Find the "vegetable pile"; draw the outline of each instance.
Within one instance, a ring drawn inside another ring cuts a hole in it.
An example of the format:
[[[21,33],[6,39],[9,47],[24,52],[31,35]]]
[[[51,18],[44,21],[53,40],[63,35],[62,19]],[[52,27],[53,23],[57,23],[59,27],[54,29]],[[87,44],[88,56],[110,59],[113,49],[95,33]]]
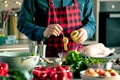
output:
[[[64,65],[69,65],[71,68],[71,72],[73,73],[73,77],[75,78],[79,78],[80,77],[79,73],[81,72],[79,71],[86,70],[88,68],[88,64],[101,64],[102,63],[103,64],[107,62],[107,61],[103,59],[88,57],[90,58],[82,56],[82,54],[81,54],[76,50],[72,50],[68,52],[66,58],[66,60],[61,64]]]
[[[72,72],[70,72],[70,67],[68,66],[61,66],[59,65],[54,67],[52,66],[48,67],[38,66],[40,67],[35,67],[33,70],[33,76],[34,76],[33,80],[72,80],[73,76],[72,77]]]

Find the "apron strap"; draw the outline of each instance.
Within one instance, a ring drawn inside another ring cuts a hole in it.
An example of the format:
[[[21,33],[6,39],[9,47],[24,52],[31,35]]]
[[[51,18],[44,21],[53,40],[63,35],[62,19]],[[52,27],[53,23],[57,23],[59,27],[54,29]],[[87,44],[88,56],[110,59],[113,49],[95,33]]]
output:
[[[78,0],[74,0],[74,4],[78,4],[77,1]]]
[[[50,7],[54,7],[54,3],[53,0],[48,0],[49,5]],[[74,4],[78,4],[77,1],[78,0],[74,0]],[[62,2],[62,7],[63,5],[63,0],[62,0],[61,4]]]
[[[54,7],[54,5],[53,0],[48,0],[49,5],[50,7]]]

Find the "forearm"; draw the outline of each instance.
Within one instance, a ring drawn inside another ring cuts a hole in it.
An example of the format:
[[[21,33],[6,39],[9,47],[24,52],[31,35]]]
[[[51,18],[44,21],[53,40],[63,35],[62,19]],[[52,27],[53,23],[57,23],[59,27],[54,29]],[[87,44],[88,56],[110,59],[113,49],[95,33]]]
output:
[[[94,33],[95,33],[96,25],[96,21],[94,15],[94,11],[93,13],[94,8],[93,4],[91,0],[88,0],[85,5],[86,5],[84,8],[84,10],[82,14],[83,15],[82,20],[83,25],[82,28],[86,29],[86,30],[88,34],[88,39],[92,37],[93,37]]]

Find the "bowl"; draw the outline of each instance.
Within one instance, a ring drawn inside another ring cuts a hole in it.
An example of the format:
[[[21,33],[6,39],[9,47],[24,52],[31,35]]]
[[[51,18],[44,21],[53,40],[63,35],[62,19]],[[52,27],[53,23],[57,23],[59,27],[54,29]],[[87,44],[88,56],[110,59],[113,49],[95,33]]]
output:
[[[82,79],[83,80],[120,80],[120,75],[118,76],[113,76],[109,77],[99,76],[98,77],[90,76],[85,75],[85,70],[81,71],[80,70],[80,75]]]
[[[47,67],[39,66],[34,68],[32,74],[33,72],[33,80],[72,80],[73,76],[73,75],[70,69],[70,66],[66,65],[62,66],[53,66]]]
[[[28,72],[32,70],[37,64],[39,60],[39,56],[31,56],[32,53],[28,52],[1,52],[0,55],[0,62],[3,62],[8,63],[9,69],[15,70],[23,72],[26,76],[30,76]]]
[[[61,59],[56,57],[52,57],[54,58],[44,58],[46,59],[40,58],[40,60],[38,64],[44,66],[44,67],[57,66],[62,64]]]
[[[104,57],[93,57],[96,58],[108,59],[116,58],[116,53],[110,53],[108,56]]]
[[[117,57],[117,53],[112,53],[107,56],[105,57],[92,57],[84,56],[83,54],[83,57],[88,58],[101,59],[102,59],[108,62],[113,59],[116,59]]]

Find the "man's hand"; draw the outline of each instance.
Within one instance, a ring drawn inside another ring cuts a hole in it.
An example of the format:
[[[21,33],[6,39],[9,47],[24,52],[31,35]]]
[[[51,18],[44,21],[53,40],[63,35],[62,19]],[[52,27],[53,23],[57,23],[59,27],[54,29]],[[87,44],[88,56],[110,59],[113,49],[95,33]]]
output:
[[[63,29],[59,24],[53,24],[49,25],[46,29],[43,34],[45,38],[46,37],[50,37],[52,35],[56,36],[56,37],[60,35],[62,33]]]
[[[81,29],[78,29],[79,34],[78,35],[78,39],[77,43],[82,43],[86,41],[88,36],[87,33],[87,31],[83,28],[79,28]]]
[[[87,39],[87,31],[83,28],[81,28],[77,30],[73,30],[70,35],[73,41],[74,41],[79,44],[85,42]]]

